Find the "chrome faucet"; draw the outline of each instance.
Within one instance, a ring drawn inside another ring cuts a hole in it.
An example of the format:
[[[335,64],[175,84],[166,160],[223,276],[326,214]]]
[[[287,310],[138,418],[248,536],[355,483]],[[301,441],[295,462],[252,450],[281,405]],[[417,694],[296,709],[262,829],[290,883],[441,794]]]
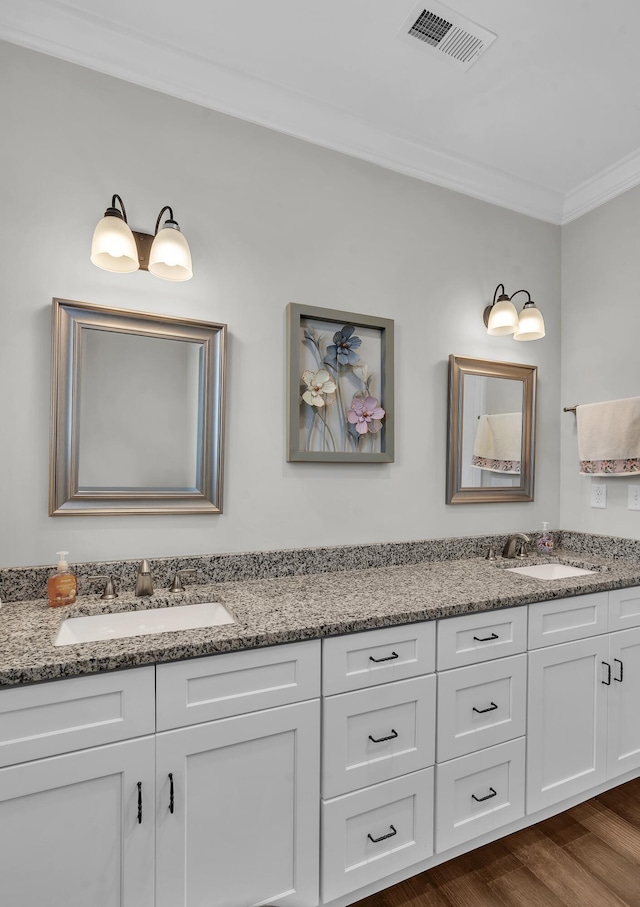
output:
[[[525,557],[527,553],[527,546],[530,542],[530,538],[524,533],[517,532],[510,535],[502,551],[502,557],[506,558]]]
[[[150,569],[149,564],[147,559],[143,559],[140,564],[138,569],[135,590],[135,597],[141,597],[153,595],[153,582]]]

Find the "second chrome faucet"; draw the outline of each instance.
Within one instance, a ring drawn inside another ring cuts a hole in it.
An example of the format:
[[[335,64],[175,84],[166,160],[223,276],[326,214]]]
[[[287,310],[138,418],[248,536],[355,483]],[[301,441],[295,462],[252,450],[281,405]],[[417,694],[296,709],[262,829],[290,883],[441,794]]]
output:
[[[527,546],[531,540],[525,533],[518,532],[510,535],[504,546],[502,553],[503,558],[525,557],[527,554]]]
[[[136,581],[135,592],[136,597],[141,597],[153,595],[153,581],[149,564],[147,559],[143,559],[140,564],[138,569]]]

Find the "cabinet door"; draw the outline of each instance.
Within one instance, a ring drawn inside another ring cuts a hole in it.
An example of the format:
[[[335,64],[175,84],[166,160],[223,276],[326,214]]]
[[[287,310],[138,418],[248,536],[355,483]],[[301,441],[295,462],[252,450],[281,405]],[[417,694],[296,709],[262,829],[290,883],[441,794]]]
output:
[[[319,771],[319,700],[314,700],[162,733],[157,736],[157,831],[156,907],[245,907],[271,902],[290,907],[313,907],[318,904]]]
[[[528,814],[595,786],[606,779],[607,721],[607,690],[609,647],[608,635],[589,638],[529,652],[527,760],[527,810]]]
[[[609,688],[608,751],[607,765],[608,777],[614,777],[640,766],[640,633],[640,628],[636,628],[610,634],[610,661],[612,668],[612,682]]]
[[[0,770],[0,871],[2,903],[15,907],[154,907],[153,847],[154,843],[154,737],[148,737],[22,764]],[[138,782],[141,796],[141,822],[138,821]]]

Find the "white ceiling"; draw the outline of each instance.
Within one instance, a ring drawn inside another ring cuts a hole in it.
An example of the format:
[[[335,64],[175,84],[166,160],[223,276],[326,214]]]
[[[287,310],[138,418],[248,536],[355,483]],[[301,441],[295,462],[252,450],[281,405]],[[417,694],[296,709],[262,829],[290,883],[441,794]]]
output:
[[[636,0],[449,0],[446,4],[499,36],[468,71],[461,71],[397,36],[399,28],[417,4],[411,0],[130,0],[0,0],[0,38],[204,105],[554,223],[565,223],[640,182],[640,61],[636,44],[640,25],[640,3]]]

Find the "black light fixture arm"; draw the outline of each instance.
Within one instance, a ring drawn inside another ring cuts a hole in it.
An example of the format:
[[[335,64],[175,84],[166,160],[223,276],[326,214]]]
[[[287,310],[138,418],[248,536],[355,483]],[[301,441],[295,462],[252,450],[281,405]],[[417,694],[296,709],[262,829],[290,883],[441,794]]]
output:
[[[169,217],[164,226],[168,225],[179,229],[178,224],[175,220],[171,206],[165,205],[161,210],[157,218],[154,232],[154,236],[157,235],[161,219],[165,211],[169,211]]]
[[[526,301],[525,306],[528,305],[533,304],[529,291],[525,289],[520,289],[511,295],[510,300],[513,301],[514,297],[520,293],[526,293],[528,298],[527,303]]]
[[[125,206],[120,196],[115,193],[112,197],[112,202],[110,207],[105,212],[105,217],[110,216],[117,217],[124,220],[125,223],[128,223]],[[116,199],[121,207],[121,211],[116,208]]]
[[[499,283],[494,292],[493,300],[492,305],[496,304],[498,291],[501,287],[502,291],[502,292],[501,296],[506,296],[506,293],[504,285],[505,284]]]

